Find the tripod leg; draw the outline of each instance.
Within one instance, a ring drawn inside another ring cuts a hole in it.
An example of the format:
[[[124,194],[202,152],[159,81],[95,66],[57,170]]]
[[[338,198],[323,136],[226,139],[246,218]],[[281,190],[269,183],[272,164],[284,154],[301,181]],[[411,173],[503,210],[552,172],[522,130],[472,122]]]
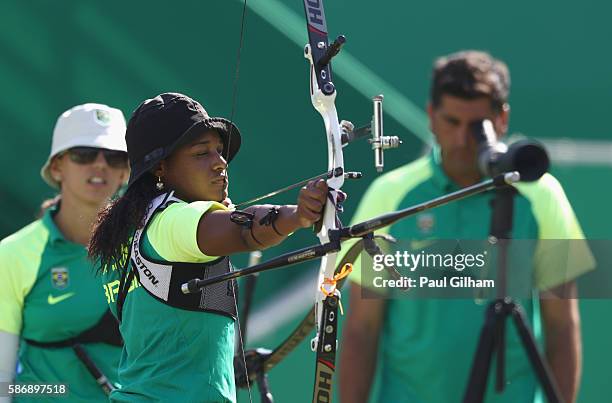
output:
[[[503,391],[505,384],[505,355],[506,345],[505,340],[506,334],[506,330],[505,320],[501,320],[497,328],[497,339],[498,341],[496,347],[497,358],[496,365],[496,390],[498,393]]]
[[[512,315],[520,337],[529,359],[547,398],[549,403],[561,403],[563,402],[557,386],[552,376],[548,366],[538,351],[534,336],[527,325],[527,321],[524,312],[520,306],[512,302]]]
[[[499,308],[500,302],[493,302],[488,306],[486,314],[486,319],[480,335],[466,390],[463,399],[463,403],[478,403],[483,401],[486,390],[489,371],[493,354],[497,343],[496,336],[499,326],[499,322],[504,320],[503,311]]]
[[[263,370],[257,372],[257,382],[260,393],[260,399],[261,403],[273,403],[274,401],[273,397],[269,389],[268,378],[267,374]]]

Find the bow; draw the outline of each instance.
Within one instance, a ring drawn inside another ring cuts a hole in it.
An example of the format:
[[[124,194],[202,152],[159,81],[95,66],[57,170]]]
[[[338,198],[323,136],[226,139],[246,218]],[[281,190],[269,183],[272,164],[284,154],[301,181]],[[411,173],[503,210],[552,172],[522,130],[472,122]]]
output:
[[[335,105],[336,91],[332,78],[331,60],[340,50],[345,41],[344,36],[340,36],[329,46],[326,20],[322,0],[304,0],[304,6],[307,22],[309,43],[305,46],[304,55],[310,62],[310,92],[312,104],[322,117],[325,125],[328,149],[328,171],[333,174],[327,181],[329,192],[317,237],[322,245],[330,243],[330,230],[336,230],[340,227],[337,214],[340,209],[338,195],[344,181],[344,167],[342,147],[342,133]],[[337,252],[332,252],[323,256],[321,260],[314,308],[316,328],[316,336],[311,342],[311,347],[316,353],[316,363],[313,402],[330,402],[332,398],[332,380],[335,369],[335,361],[337,345],[338,315],[338,307],[341,295],[337,287],[330,287],[328,281],[333,279],[336,266]]]

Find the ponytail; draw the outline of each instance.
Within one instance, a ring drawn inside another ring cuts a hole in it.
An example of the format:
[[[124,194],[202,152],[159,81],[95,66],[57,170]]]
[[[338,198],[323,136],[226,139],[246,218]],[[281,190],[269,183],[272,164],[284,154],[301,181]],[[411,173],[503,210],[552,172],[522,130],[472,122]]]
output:
[[[156,189],[154,176],[147,174],[139,179],[127,189],[124,195],[114,201],[99,213],[88,248],[88,256],[94,261],[99,262],[98,273],[110,270],[113,265],[120,270],[125,270],[127,266],[129,245],[130,239],[134,231],[142,226],[147,208],[152,199],[161,192]]]

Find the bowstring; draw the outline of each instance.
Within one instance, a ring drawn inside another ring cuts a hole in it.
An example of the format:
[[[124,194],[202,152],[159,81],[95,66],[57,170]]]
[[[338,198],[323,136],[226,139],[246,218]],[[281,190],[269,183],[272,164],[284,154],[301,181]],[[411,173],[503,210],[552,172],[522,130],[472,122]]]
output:
[[[241,51],[243,47],[247,5],[247,0],[244,0],[241,16],[239,43],[236,59],[236,65],[233,85],[230,116],[229,121],[227,148],[225,153],[227,162],[226,169],[226,174],[228,173],[229,167],[229,158],[231,147],[231,141],[233,134],[234,119],[236,108],[239,78],[241,58]],[[240,322],[239,312],[236,299],[235,299],[238,333],[241,357],[246,379],[247,388],[249,396],[249,402],[253,403],[251,388],[251,382],[246,363],[244,344]]]
[[[226,153],[227,167],[229,169],[229,156],[231,141],[233,133],[233,127],[236,108],[238,88],[239,76],[240,72],[241,54],[242,46],[243,48],[247,5],[247,0],[244,0],[243,6],[241,14],[241,19],[238,50],[236,57],[236,65],[233,83],[230,117],[229,119],[230,125],[228,129],[228,140]]]

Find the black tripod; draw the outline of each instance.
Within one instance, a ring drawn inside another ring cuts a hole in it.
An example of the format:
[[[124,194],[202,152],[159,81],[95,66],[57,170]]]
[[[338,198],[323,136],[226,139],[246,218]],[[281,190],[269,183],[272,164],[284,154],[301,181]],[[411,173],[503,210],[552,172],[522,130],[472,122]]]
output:
[[[507,257],[512,227],[515,188],[509,187],[496,189],[496,196],[492,203],[493,207],[489,242],[497,245],[498,255],[497,298],[489,304],[485,314],[485,321],[480,336],[463,401],[463,403],[483,403],[490,368],[493,355],[497,353],[496,380],[496,391],[500,394],[504,390],[505,350],[505,341],[506,319],[511,316],[517,329],[523,347],[547,398],[550,403],[563,403],[549,368],[538,351],[535,339],[529,327],[523,308],[506,295],[507,285]]]

